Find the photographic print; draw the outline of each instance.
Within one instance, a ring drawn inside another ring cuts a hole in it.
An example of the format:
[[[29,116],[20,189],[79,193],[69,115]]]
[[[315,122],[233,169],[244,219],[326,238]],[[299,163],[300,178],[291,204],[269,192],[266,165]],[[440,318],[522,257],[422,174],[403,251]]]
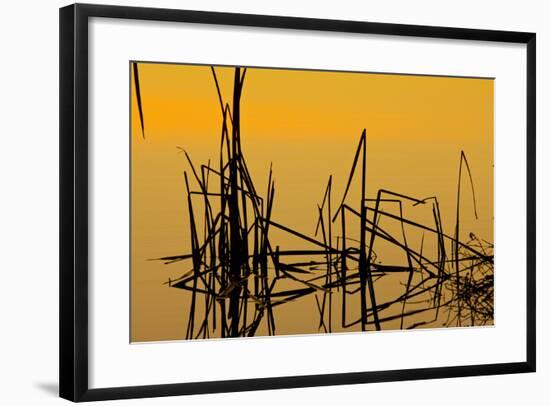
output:
[[[185,64],[132,61],[129,66],[131,254],[130,279],[130,341],[136,342],[420,329],[492,326],[494,322],[493,189],[494,78],[440,76]]]

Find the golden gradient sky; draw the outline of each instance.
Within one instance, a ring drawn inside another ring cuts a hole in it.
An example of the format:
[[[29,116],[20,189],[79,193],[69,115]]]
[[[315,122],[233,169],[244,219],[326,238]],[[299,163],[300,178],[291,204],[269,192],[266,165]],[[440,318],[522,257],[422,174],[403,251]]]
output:
[[[474,219],[468,184],[464,189],[461,206],[464,234],[472,232],[488,241],[493,241],[493,102],[494,80],[485,79],[248,68],[241,101],[241,129],[242,149],[256,187],[265,196],[269,167],[272,162],[277,191],[272,218],[308,235],[313,235],[318,213],[316,207],[321,201],[329,175],[333,176],[334,203],[341,198],[362,128],[367,130],[367,194],[373,198],[380,187],[421,198],[435,195],[439,198],[444,230],[452,233],[455,219],[457,178],[460,150],[465,152],[473,175],[479,219]],[[183,172],[189,169],[184,156],[176,147],[184,148],[196,164],[217,162],[221,123],[220,108],[215,86],[209,66],[139,63],[141,95],[145,119],[145,140],[142,136],[134,89],[131,85],[132,236],[131,295],[131,341],[158,341],[184,338],[187,319],[186,309],[188,298],[186,292],[162,284],[170,278],[174,279],[186,271],[188,264],[165,265],[148,259],[189,252],[190,246]],[[304,325],[304,315],[314,311],[315,304],[307,302],[290,306],[281,315],[280,334],[316,332],[317,321]],[[233,69],[217,67],[222,96],[230,103],[232,94]],[[407,208],[418,220],[430,222],[431,212]],[[274,235],[281,245],[294,243],[282,235]],[[356,186],[350,193],[350,201],[357,201],[358,191]],[[404,258],[388,253],[389,259],[399,264]]]

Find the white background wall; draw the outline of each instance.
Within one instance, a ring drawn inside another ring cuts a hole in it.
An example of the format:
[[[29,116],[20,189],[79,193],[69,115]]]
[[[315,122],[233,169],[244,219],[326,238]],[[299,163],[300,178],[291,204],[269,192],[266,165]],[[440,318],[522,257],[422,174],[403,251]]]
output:
[[[58,262],[58,7],[68,4],[62,1],[33,1],[3,2],[0,17],[0,140],[0,327],[0,403],[8,405],[61,404],[66,401],[57,398]],[[298,0],[261,1],[243,0],[143,1],[103,0],[102,3],[342,19],[538,32],[537,90],[538,230],[538,373],[532,374],[300,389],[143,400],[134,400],[133,404],[173,405],[185,402],[189,405],[236,404],[339,404],[373,403],[419,405],[441,404],[445,405],[482,404],[514,405],[523,404],[543,405],[550,403],[550,358],[546,346],[549,324],[547,313],[550,302],[544,294],[549,285],[543,271],[549,264],[544,230],[550,227],[549,218],[543,211],[549,200],[550,185],[545,181],[550,166],[542,161],[549,152],[550,145],[545,139],[549,122],[543,113],[549,109],[550,82],[547,78],[550,36],[549,11],[545,1],[463,1],[453,3],[440,1],[360,1],[343,0],[327,2]]]

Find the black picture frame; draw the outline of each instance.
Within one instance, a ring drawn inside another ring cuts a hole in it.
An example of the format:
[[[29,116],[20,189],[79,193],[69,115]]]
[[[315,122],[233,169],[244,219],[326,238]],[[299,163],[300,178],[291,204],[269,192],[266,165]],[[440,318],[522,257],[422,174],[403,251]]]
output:
[[[74,402],[210,393],[365,383],[534,372],[536,368],[536,287],[535,208],[536,46],[536,35],[532,33],[362,22],[245,14],[82,4],[74,4],[60,9],[60,264],[60,366],[60,396]],[[527,52],[527,123],[527,211],[526,268],[526,356],[523,362],[412,369],[299,376],[288,376],[220,381],[90,389],[88,383],[88,136],[88,19],[92,17],[164,21],[190,23],[321,31],[422,37],[526,44]]]

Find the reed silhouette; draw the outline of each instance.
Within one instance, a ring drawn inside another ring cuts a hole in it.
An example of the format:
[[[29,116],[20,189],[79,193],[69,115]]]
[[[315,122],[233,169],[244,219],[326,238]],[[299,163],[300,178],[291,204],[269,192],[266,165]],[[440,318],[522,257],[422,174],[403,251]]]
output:
[[[318,219],[313,237],[272,219],[272,210],[276,194],[276,187],[271,166],[265,195],[260,193],[254,183],[241,147],[241,98],[247,70],[239,67],[234,68],[233,90],[230,104],[223,98],[215,68],[210,68],[217,93],[222,121],[217,164],[195,164],[187,151],[181,148],[190,168],[184,174],[191,252],[154,259],[168,264],[183,262],[190,265],[188,271],[176,279],[166,281],[170,287],[191,292],[185,339],[220,337],[252,337],[262,324],[270,335],[277,335],[277,319],[274,309],[310,296],[315,298],[320,332],[332,333],[336,322],[341,329],[382,330],[398,321],[400,330],[428,327],[437,320],[444,320],[444,326],[475,326],[493,324],[494,268],[493,245],[471,233],[468,240],[460,241],[462,184],[469,182],[476,219],[477,213],[473,178],[465,152],[461,152],[458,169],[455,229],[452,236],[444,231],[437,197],[415,197],[384,189],[378,190],[374,199],[366,196],[367,130],[361,131],[344,192],[337,205],[333,205],[333,177],[329,177],[321,202],[317,205]],[[375,246],[383,241],[404,254],[406,265],[385,263],[376,255]],[[288,249],[272,244],[273,229],[287,234],[310,249]],[[433,222],[424,224],[405,216],[405,211],[418,206],[427,207],[433,216]],[[388,300],[379,292],[384,281],[399,275],[400,294]],[[145,138],[144,118],[137,63],[133,63],[134,82],[142,133]],[[406,237],[413,230],[423,236],[419,247],[411,245]],[[360,199],[353,202],[348,196],[352,184],[360,185]],[[398,224],[399,233],[383,226],[388,220]],[[423,244],[428,239],[435,242],[435,247],[427,251]],[[334,295],[340,295],[340,308],[335,310]],[[359,227],[350,228],[351,221]]]

